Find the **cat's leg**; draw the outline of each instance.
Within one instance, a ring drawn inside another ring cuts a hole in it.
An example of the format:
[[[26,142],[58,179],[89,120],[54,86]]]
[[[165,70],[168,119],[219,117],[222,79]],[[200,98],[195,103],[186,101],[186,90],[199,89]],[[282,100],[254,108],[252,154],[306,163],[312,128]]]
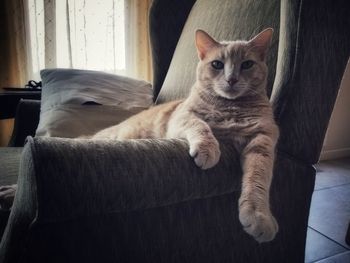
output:
[[[144,138],[146,137],[139,126],[134,125],[136,126],[129,125],[124,123],[123,125],[116,125],[102,130],[95,134],[92,138],[93,139],[109,139],[118,140],[133,139]]]
[[[268,136],[259,134],[248,143],[242,152],[241,163],[243,172],[242,187],[242,192],[239,201],[239,219],[246,232],[251,235],[259,242],[264,242],[271,241],[275,236],[278,231],[278,225],[270,210],[269,197],[269,191],[272,178],[274,158],[274,153],[275,141]]]
[[[189,153],[191,157],[193,157],[195,162],[197,166],[203,169],[207,169],[211,168],[217,164],[220,158],[221,154],[219,144],[212,132],[209,126],[205,123],[199,123],[196,123],[195,127],[188,130],[186,134],[186,137],[189,143],[189,148],[190,146]]]
[[[207,169],[211,168],[217,164],[220,158],[221,154],[219,144],[213,134],[209,125],[200,119],[194,116],[188,116],[187,114],[186,118],[176,118],[172,119],[169,123],[167,135],[168,138],[184,138],[188,140],[189,146],[189,152],[190,156],[194,158],[196,165],[202,169]]]
[[[118,125],[116,125],[104,129],[98,132],[91,137],[93,139],[118,139]]]

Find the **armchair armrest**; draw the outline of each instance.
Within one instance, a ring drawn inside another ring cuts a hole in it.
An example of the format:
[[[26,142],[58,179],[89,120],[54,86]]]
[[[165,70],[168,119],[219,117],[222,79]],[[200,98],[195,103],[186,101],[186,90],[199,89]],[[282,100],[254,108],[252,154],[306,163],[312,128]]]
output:
[[[40,100],[25,100],[21,99],[17,107],[15,118],[14,129],[11,137],[8,146],[13,147],[23,147],[24,143],[27,136],[34,136],[37,127],[39,122],[40,114]]]
[[[100,140],[76,140],[53,138],[31,138],[26,146],[31,148],[31,157],[33,161],[37,186],[39,217],[46,220],[64,220],[87,215],[112,212],[121,212],[153,208],[191,200],[226,194],[240,189],[240,177],[241,171],[238,155],[235,151],[234,147],[228,146],[223,149],[222,158],[218,165],[211,169],[204,171],[198,168],[188,153],[188,144],[183,140],[171,140],[161,139],[120,141]]]
[[[40,226],[47,230],[47,226],[56,229],[55,224],[61,225],[65,223],[86,218],[107,217],[112,217],[116,214],[139,211],[176,204],[190,200],[201,199],[227,194],[240,189],[240,177],[241,172],[238,155],[233,147],[225,145],[222,150],[222,157],[218,165],[211,169],[203,171],[197,167],[188,153],[188,144],[183,140],[139,140],[119,141],[79,140],[37,137],[29,138],[23,152],[18,185],[18,190],[8,224],[3,237],[0,248],[0,260],[7,262],[19,257],[28,257],[19,251],[40,257],[42,252],[35,254],[35,237]],[[78,236],[85,231],[83,225],[81,230],[74,231]],[[43,253],[49,255],[53,252],[48,249]],[[98,231],[104,231],[105,226],[100,226]],[[118,240],[122,237],[112,236]],[[26,240],[32,240],[29,245]],[[37,262],[32,259],[27,262]]]
[[[271,205],[280,226],[279,233],[271,243],[261,245],[245,233],[238,219],[238,202],[242,172],[239,163],[239,155],[229,143],[221,142],[221,159],[217,166],[208,170],[199,170],[188,153],[188,144],[182,140],[139,140],[117,141],[47,138],[29,138],[23,150],[18,181],[18,188],[14,203],[0,246],[0,262],[222,262],[259,262],[262,258],[269,262],[283,262],[287,257],[289,262],[302,262],[304,258],[305,241],[310,203],[314,185],[315,170],[311,166],[292,160],[280,153],[276,155],[275,174],[271,187]]]

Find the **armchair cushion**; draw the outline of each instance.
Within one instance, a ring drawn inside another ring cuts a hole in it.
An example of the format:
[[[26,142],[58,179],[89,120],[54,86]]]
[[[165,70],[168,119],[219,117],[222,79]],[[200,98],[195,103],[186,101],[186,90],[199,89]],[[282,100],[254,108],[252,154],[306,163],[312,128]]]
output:
[[[74,138],[83,135],[91,135],[102,129],[115,124],[140,111],[149,107],[153,102],[153,94],[151,84],[143,81],[96,71],[68,69],[47,69],[41,71],[41,75],[43,84],[42,93],[40,119],[38,127],[36,131],[36,136],[45,136]]]
[[[30,154],[35,170],[35,174],[38,186],[38,201],[41,205],[39,217],[45,220],[66,220],[90,214],[96,214],[104,212],[121,212],[152,208],[181,202],[225,194],[240,189],[240,179],[241,169],[239,163],[239,156],[233,145],[223,142],[222,157],[218,165],[208,170],[198,169],[188,151],[188,145],[186,141],[181,139],[138,139],[121,141],[115,140],[97,140],[54,138],[29,138],[26,148],[30,148]]]

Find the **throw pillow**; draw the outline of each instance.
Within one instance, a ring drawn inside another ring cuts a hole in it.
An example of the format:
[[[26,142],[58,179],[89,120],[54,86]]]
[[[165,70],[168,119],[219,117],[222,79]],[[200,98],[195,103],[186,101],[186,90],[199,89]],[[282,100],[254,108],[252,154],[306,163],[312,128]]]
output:
[[[36,132],[36,136],[43,136],[73,138],[81,136],[88,136],[93,134],[100,130],[116,124],[144,109],[149,108],[153,103],[153,96],[151,84],[144,81],[102,72],[88,70],[66,69],[46,69],[41,71],[42,85],[41,111],[39,124]]]

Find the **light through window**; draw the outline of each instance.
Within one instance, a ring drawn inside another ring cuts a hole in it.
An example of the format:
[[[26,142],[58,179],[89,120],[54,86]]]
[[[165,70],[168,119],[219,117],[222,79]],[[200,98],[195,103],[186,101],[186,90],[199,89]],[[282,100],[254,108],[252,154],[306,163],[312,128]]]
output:
[[[68,67],[85,69],[100,70],[121,74],[125,74],[125,23],[124,0],[74,0],[58,1],[36,0],[27,0],[30,43],[30,54],[33,74],[37,75],[40,69],[51,67]]]

